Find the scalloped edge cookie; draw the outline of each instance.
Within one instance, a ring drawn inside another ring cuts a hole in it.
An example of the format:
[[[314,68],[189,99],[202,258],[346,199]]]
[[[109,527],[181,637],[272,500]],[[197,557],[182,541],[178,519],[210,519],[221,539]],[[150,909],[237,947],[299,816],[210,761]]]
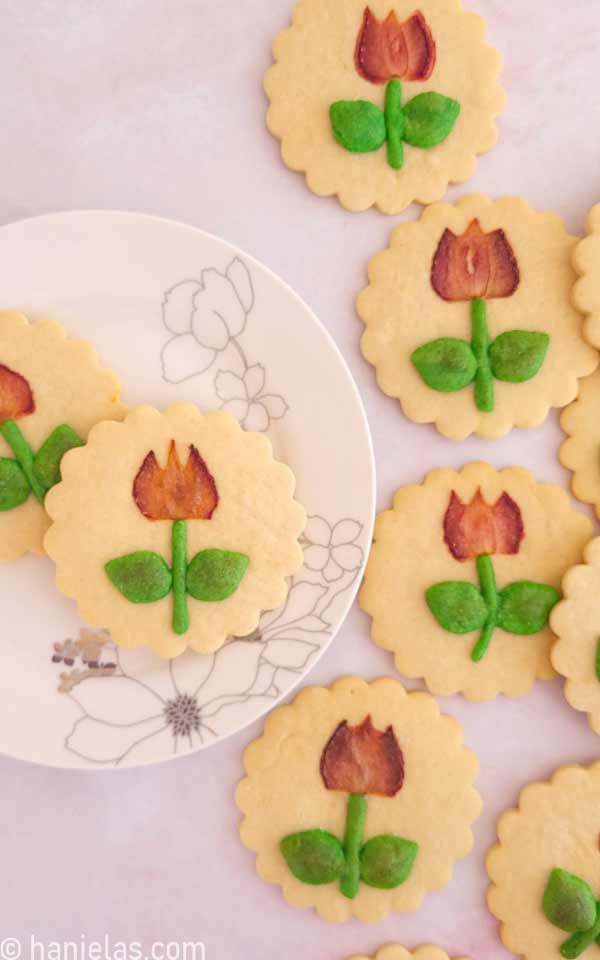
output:
[[[424,210],[418,221],[402,223],[393,230],[388,247],[371,258],[368,267],[369,284],[357,297],[357,312],[365,327],[360,344],[364,358],[375,367],[377,384],[384,393],[399,400],[404,414],[415,423],[432,423],[442,435],[460,441],[473,434],[486,439],[499,439],[515,427],[532,428],[544,422],[551,408],[567,406],[578,393],[578,379],[593,373],[600,359],[581,334],[582,319],[571,303],[571,289],[575,275],[569,261],[575,238],[568,235],[563,220],[555,213],[536,211],[520,197],[505,197],[495,201],[482,194],[469,194],[454,203],[437,203]],[[518,328],[549,333],[551,342],[541,368],[528,382],[512,383],[494,379],[495,407],[491,412],[481,412],[475,406],[473,385],[451,393],[439,392],[426,385],[410,359],[414,350],[439,336],[469,338],[470,328],[468,302],[448,302],[435,293],[430,281],[431,261],[446,227],[460,235],[473,219],[478,219],[484,232],[505,228],[519,265],[520,282],[511,296],[487,300],[490,337]],[[565,297],[561,306],[540,316],[539,304],[546,294],[543,288],[547,275]],[[548,273],[539,280],[524,280],[529,264],[535,274],[539,259],[535,239],[546,236]],[[423,260],[426,270],[418,267]]]
[[[551,613],[551,624],[557,638],[552,650],[551,659],[555,670],[566,679],[564,694],[569,704],[576,710],[586,713],[590,727],[600,736],[600,680],[596,674],[596,664],[600,647],[600,537],[596,537],[587,546],[584,552],[583,563],[573,566],[563,577],[563,599]]]
[[[583,328],[584,334],[589,343],[600,350],[600,202],[590,210],[586,219],[586,236],[578,242],[573,252],[572,262],[575,270],[579,277],[572,290],[572,299],[574,304],[586,317]]]
[[[411,952],[411,951],[398,944],[388,944],[378,950],[376,954],[372,956],[360,955],[353,956],[348,960],[450,960],[449,955],[445,951],[438,947],[430,944],[422,946]],[[461,958],[461,960],[467,960],[467,958]]]
[[[463,8],[459,0],[423,0],[417,5],[431,25],[437,48],[437,61],[432,77],[424,82],[405,81],[407,99],[433,89],[462,102],[455,128],[444,142],[429,150],[407,147],[403,169],[397,171],[388,166],[384,148],[374,153],[351,154],[334,141],[327,110],[333,101],[356,98],[379,102],[382,88],[363,79],[355,70],[353,55],[365,5],[382,19],[393,8],[402,20],[414,12],[416,4],[393,0],[346,0],[343,11],[330,0],[330,9],[343,26],[331,39],[327,66],[333,61],[340,71],[329,83],[327,67],[316,72],[313,86],[310,65],[321,58],[322,48],[314,11],[321,12],[327,29],[329,11],[326,0],[300,0],[294,11],[291,26],[278,34],[273,43],[274,62],[265,75],[264,88],[270,102],[266,127],[281,143],[281,159],[292,170],[304,173],[307,187],[318,196],[335,196],[347,211],[361,211],[375,205],[384,214],[398,214],[414,201],[425,204],[441,199],[450,184],[464,182],[474,174],[478,155],[488,152],[497,142],[496,118],[505,108],[506,95],[498,80],[502,65],[501,54],[486,42],[487,28],[484,18]],[[461,45],[456,55],[461,61],[461,69],[453,73],[442,40],[452,23],[454,43]],[[308,126],[299,127],[299,115],[307,103],[314,103]],[[467,99],[462,81],[468,75]],[[478,87],[471,78],[476,71]]]
[[[587,874],[587,870],[563,859],[558,863],[551,858],[540,870],[539,885],[535,877],[536,894],[534,901],[538,913],[532,916],[530,904],[523,901],[520,883],[531,867],[533,852],[524,840],[518,841],[517,856],[514,851],[507,852],[506,845],[515,834],[523,817],[532,820],[542,836],[546,849],[556,840],[559,857],[566,857],[564,840],[554,830],[544,824],[544,811],[548,810],[551,817],[556,812],[558,797],[566,796],[563,806],[571,813],[574,797],[581,799],[584,783],[591,779],[594,783],[600,800],[600,761],[589,766],[567,765],[560,767],[548,781],[537,781],[529,784],[521,791],[517,807],[504,812],[498,822],[498,843],[489,851],[486,861],[487,872],[491,882],[487,896],[489,910],[500,922],[501,938],[507,949],[527,960],[560,960],[559,948],[568,935],[555,928],[545,917],[542,910],[542,898],[551,870],[556,867]],[[585,828],[582,819],[573,812],[573,828],[576,834],[573,845],[577,850],[580,860]],[[590,848],[593,852],[593,863],[589,872],[595,875],[597,886],[598,826]],[[525,937],[534,941],[534,949],[530,947]],[[599,805],[594,800],[594,812]],[[519,878],[517,883],[512,880],[515,876]],[[547,942],[539,943],[540,938]]]
[[[512,635],[497,628],[489,649],[481,663],[473,663],[470,656],[478,632],[459,635],[448,633],[436,622],[425,601],[425,588],[446,580],[476,580],[473,561],[462,563],[454,559],[444,543],[443,519],[452,489],[466,502],[480,487],[486,501],[492,503],[504,490],[516,498],[524,516],[525,535],[517,556],[494,556],[498,588],[519,578],[539,580],[559,588],[564,571],[579,559],[593,532],[589,519],[572,508],[567,492],[557,484],[539,483],[527,469],[513,466],[500,471],[482,462],[468,464],[459,472],[444,467],[429,472],[422,483],[404,486],[395,493],[392,509],[380,513],[376,519],[374,540],[359,598],[360,607],[372,617],[371,638],[376,645],[393,653],[397,672],[412,679],[423,678],[429,690],[438,697],[462,693],[469,701],[485,702],[502,693],[512,698],[528,694],[536,679],[551,679],[554,675],[549,656],[554,635],[549,627],[528,637]],[[418,544],[428,562],[423,564],[405,554],[407,549]],[[534,537],[540,541],[537,556],[531,556],[530,545]],[[565,535],[567,529],[574,542],[567,551]],[[533,526],[542,533],[531,534]]]
[[[236,788],[236,804],[244,816],[239,832],[244,845],[257,854],[256,869],[261,879],[281,887],[286,901],[293,906],[304,908],[314,907],[322,919],[339,924],[353,916],[366,923],[376,923],[391,912],[414,912],[427,892],[440,889],[451,881],[455,862],[469,854],[473,845],[472,825],[481,812],[481,799],[473,784],[480,768],[475,754],[463,744],[463,727],[455,718],[442,714],[434,698],[423,692],[408,693],[397,679],[381,678],[370,683],[356,677],[343,677],[327,688],[316,686],[303,689],[290,705],[277,708],[266,718],[263,734],[249,745],[244,752],[245,777]],[[333,729],[345,718],[350,723],[359,722],[368,713],[378,730],[392,723],[406,760],[407,781],[394,799],[368,796],[367,834],[389,831],[389,804],[398,804],[398,829],[421,845],[410,879],[391,891],[361,885],[355,900],[342,896],[336,883],[319,886],[304,885],[293,876],[279,850],[279,840],[289,832],[317,824],[338,834],[343,830],[346,796],[324,787],[319,772],[319,758]],[[418,777],[432,783],[444,775],[444,794],[419,794],[418,786],[410,790]],[[279,805],[269,804],[265,794],[275,789],[280,789]],[[432,819],[444,829],[441,835],[432,840]],[[434,810],[434,802],[444,802],[438,818]],[[448,797],[454,796],[457,808],[452,813]],[[423,742],[419,752],[412,743],[421,737]],[[447,789],[454,776],[457,792]]]
[[[55,428],[66,422],[85,440],[92,427],[101,420],[122,420],[127,408],[119,399],[121,387],[118,377],[101,363],[95,347],[86,340],[70,337],[62,325],[53,320],[42,319],[30,322],[24,314],[13,311],[0,312],[0,362],[24,376],[30,383],[35,400],[35,411],[19,419],[18,426],[26,440],[36,452]],[[44,507],[32,495],[16,509],[0,513],[0,562],[16,560],[29,551],[43,555],[43,539],[50,522]],[[0,436],[0,456],[15,457],[7,443]],[[44,402],[44,391],[54,391],[53,400]],[[56,365],[56,371],[49,369],[52,364]]]
[[[56,583],[61,592],[77,601],[81,616],[91,626],[109,628],[115,643],[129,648],[148,645],[162,657],[176,657],[188,647],[204,654],[219,649],[230,635],[245,636],[255,630],[262,612],[281,606],[289,590],[291,575],[303,565],[303,553],[298,539],[306,523],[305,509],[294,499],[295,477],[288,466],[274,459],[271,443],[264,434],[246,432],[230,414],[216,410],[203,415],[193,403],[176,403],[161,412],[147,405],[133,409],[122,423],[101,423],[91,431],[87,446],[71,452],[64,457],[63,481],[49,493],[46,506],[53,523],[44,540],[47,553],[56,563]],[[205,519],[187,519],[187,561],[204,549],[227,550],[250,558],[237,590],[225,598],[188,599],[190,626],[184,634],[173,632],[173,597],[170,592],[155,602],[128,602],[107,575],[105,563],[138,551],[153,551],[170,563],[174,517],[152,519],[136,499],[134,483],[153,450],[161,467],[174,440],[183,464],[183,452],[195,444],[218,491],[218,504]]]

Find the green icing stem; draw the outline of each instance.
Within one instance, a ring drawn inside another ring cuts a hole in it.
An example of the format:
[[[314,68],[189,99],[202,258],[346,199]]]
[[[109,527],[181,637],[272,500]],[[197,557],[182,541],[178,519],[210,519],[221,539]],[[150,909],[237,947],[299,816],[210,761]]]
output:
[[[11,448],[29,483],[32,491],[39,503],[43,504],[47,490],[37,476],[34,469],[34,456],[31,448],[23,436],[17,423],[10,419],[0,423],[0,432]]]
[[[597,644],[595,662],[595,670],[597,679],[600,681],[600,639],[599,637]]]
[[[487,651],[491,641],[496,622],[496,615],[498,603],[495,574],[491,557],[487,555],[480,555],[476,561],[476,566],[481,592],[489,611],[479,639],[472,651],[471,658],[476,663],[481,661]]]
[[[596,920],[593,927],[588,931],[574,933],[568,940],[564,942],[560,949],[561,956],[569,960],[574,960],[580,956],[594,941],[600,939],[600,902],[598,902]]]
[[[367,798],[362,795],[350,794],[348,798],[344,842],[344,850],[346,858],[346,866],[340,881],[340,890],[345,897],[352,899],[357,896],[360,879],[360,863],[359,856],[362,845],[367,813]]]
[[[494,408],[494,386],[489,357],[489,336],[486,313],[486,301],[481,298],[474,298],[471,302],[471,346],[478,365],[475,381],[475,402],[477,409],[483,412],[491,412]]]
[[[389,165],[394,169],[401,169],[404,161],[404,150],[402,139],[404,128],[404,120],[401,107],[402,88],[399,79],[391,79],[386,87],[384,113],[387,137],[387,156]]]
[[[173,621],[172,619],[173,630],[177,634],[184,634],[189,629],[189,616],[186,591],[187,557],[187,529],[185,520],[178,520],[173,522],[172,534]]]

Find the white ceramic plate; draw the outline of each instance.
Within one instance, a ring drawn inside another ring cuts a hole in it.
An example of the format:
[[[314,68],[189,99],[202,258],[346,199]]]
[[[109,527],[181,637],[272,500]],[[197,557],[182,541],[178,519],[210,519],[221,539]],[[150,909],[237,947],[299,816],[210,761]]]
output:
[[[193,400],[203,409],[225,407],[249,429],[268,432],[277,457],[289,463],[297,477],[297,495],[310,517],[304,537],[305,565],[295,577],[284,608],[264,615],[254,635],[232,640],[213,656],[186,653],[173,661],[163,661],[147,651],[118,650],[105,632],[85,630],[72,603],[55,591],[51,561],[33,556],[0,567],[1,634],[0,651],[0,752],[55,766],[101,768],[157,762],[213,744],[257,719],[301,681],[339,629],[359,585],[374,521],[374,465],[369,432],[359,395],[337,348],[306,305],[266,268],[222,241],[191,227],[142,215],[106,212],[75,212],[41,217],[1,227],[2,308],[21,310],[32,319],[50,317],[62,323],[70,334],[94,341],[103,361],[121,376],[125,401],[132,405],[145,402],[161,407],[180,400]],[[227,280],[205,289],[206,271],[217,271]]]

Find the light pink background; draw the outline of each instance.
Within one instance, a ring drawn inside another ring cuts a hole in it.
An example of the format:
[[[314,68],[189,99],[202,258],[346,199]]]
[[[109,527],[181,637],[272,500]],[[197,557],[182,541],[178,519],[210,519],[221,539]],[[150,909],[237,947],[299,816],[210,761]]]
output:
[[[261,77],[270,61],[270,39],[289,22],[293,0],[49,0],[1,0],[0,5],[0,222],[71,208],[116,208],[142,211],[182,220],[223,236],[265,262],[303,295],[335,337],[360,385],[373,431],[378,471],[378,506],[386,508],[397,485],[419,480],[430,468],[484,458],[497,465],[524,464],[545,480],[568,481],[555,456],[562,436],[554,416],[542,427],[492,444],[474,441],[456,445],[404,420],[396,403],[380,394],[357,348],[360,329],[352,304],[364,282],[367,259],[386,243],[394,221],[374,212],[352,216],[331,200],[318,199],[279,161],[277,143],[265,132]],[[0,937],[51,940],[110,937],[114,940],[204,940],[209,960],[341,960],[356,952],[370,953],[384,942],[437,942],[452,954],[487,960],[507,958],[485,906],[484,855],[494,838],[497,817],[529,779],[546,778],[562,762],[595,760],[600,753],[600,742],[563,700],[560,682],[540,684],[529,698],[477,706],[452,697],[442,705],[465,725],[467,741],[482,760],[479,784],[485,804],[472,856],[458,865],[450,888],[428,897],[418,915],[393,917],[375,927],[329,926],[310,913],[295,910],[255,875],[252,856],[238,842],[233,790],[242,773],[241,750],[262,729],[260,724],[214,749],[158,768],[116,773],[80,773],[49,770],[6,759],[0,760],[1,855],[5,873],[0,900]],[[487,16],[492,42],[504,52],[509,105],[500,125],[501,145],[480,161],[477,176],[465,189],[524,195],[535,207],[561,212],[572,231],[581,231],[588,208],[600,199],[600,98],[597,91],[600,7],[595,0],[550,3],[539,0],[481,0],[466,4]],[[356,672],[368,678],[394,673],[390,657],[369,644],[367,618],[355,609],[335,642],[309,677],[312,682],[327,683],[342,673]]]

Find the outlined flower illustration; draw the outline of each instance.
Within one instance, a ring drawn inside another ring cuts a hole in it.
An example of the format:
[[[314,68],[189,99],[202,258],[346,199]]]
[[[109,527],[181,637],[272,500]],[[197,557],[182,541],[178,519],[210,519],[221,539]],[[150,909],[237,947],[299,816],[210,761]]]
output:
[[[236,256],[223,273],[212,267],[202,270],[199,279],[186,279],[170,287],[163,296],[162,313],[164,325],[172,335],[160,354],[165,382],[176,384],[210,371],[218,360],[219,364],[213,378],[214,390],[222,408],[232,413],[245,429],[261,432],[267,431],[272,421],[282,419],[289,409],[284,397],[267,387],[267,372],[264,364],[250,361],[240,341],[255,301],[254,291],[250,273],[243,261]]]
[[[229,265],[224,275],[214,268],[208,268],[201,271],[200,280],[190,279],[179,282],[165,292],[162,307],[163,323],[173,335],[164,348],[161,355],[164,379],[172,383],[180,383],[209,369],[222,351],[244,331],[248,315],[254,305],[254,293],[248,269],[237,256]]]
[[[471,341],[454,338],[442,337],[420,346],[412,354],[412,363],[423,380],[431,389],[448,393],[460,390],[470,384],[474,384],[474,401],[478,410],[489,413],[495,409],[494,379],[514,383],[526,382],[534,377],[543,365],[550,342],[549,334],[540,331],[508,330],[491,341],[487,317],[487,301],[512,297],[519,287],[521,276],[516,256],[504,230],[499,228],[487,232],[482,229],[478,219],[474,218],[460,236],[448,228],[444,230],[434,255],[430,275],[431,286],[439,297],[448,302],[470,302],[471,326]]]
[[[363,552],[357,541],[361,535],[362,527],[357,521],[350,518],[343,519],[331,526],[323,517],[316,515],[309,517],[302,539],[305,550],[305,563],[308,569],[322,573],[326,582],[332,583],[342,578],[345,573],[356,571],[362,563]]]
[[[361,881],[372,887],[383,889],[392,889],[404,883],[410,875],[419,849],[418,844],[393,834],[379,835],[364,842],[369,795],[393,799],[405,784],[404,758],[395,732],[391,724],[384,732],[375,728],[368,714],[359,725],[350,726],[346,720],[340,722],[325,745],[320,760],[320,773],[323,786],[328,790],[343,792],[347,797],[346,823],[342,841],[326,830],[315,828],[288,835],[281,840],[280,850],[290,870],[301,882],[317,885],[338,881],[343,895],[350,899],[356,898]]]
[[[221,408],[232,414],[245,429],[262,432],[268,429],[272,420],[281,419],[289,408],[283,397],[265,392],[266,370],[261,364],[253,364],[247,368],[241,376],[230,371],[219,370],[215,378],[215,388],[217,395],[222,402]]]
[[[467,581],[447,581],[428,588],[425,593],[427,605],[438,623],[450,633],[464,634],[480,630],[480,636],[471,653],[471,660],[476,663],[484,658],[497,627],[517,635],[531,635],[544,629],[552,609],[561,597],[557,589],[549,585],[526,580],[510,583],[498,591],[493,561],[493,555],[517,555],[526,533],[519,504],[505,491],[492,504],[486,502],[479,487],[469,503],[464,503],[453,489],[443,520],[444,541],[452,556],[459,562],[475,561],[479,587]]]

